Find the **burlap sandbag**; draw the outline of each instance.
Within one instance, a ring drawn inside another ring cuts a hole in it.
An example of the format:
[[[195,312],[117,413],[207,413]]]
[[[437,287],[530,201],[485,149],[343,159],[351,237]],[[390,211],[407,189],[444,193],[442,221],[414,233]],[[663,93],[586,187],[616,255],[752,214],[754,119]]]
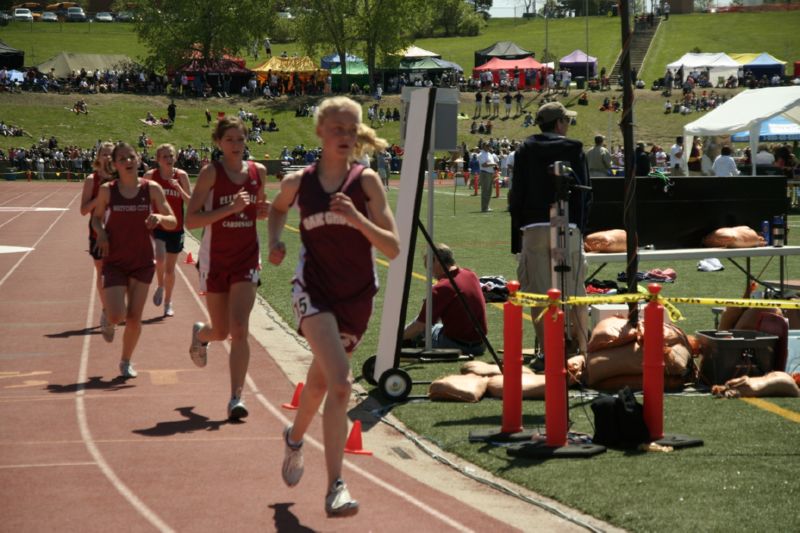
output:
[[[441,378],[432,382],[429,388],[429,398],[432,400],[441,400],[471,402],[478,402],[482,397],[486,391],[489,378],[472,374],[467,374],[463,375],[452,375]]]
[[[634,342],[640,339],[641,331],[638,327],[631,327],[628,323],[627,319],[621,316],[613,316],[600,321],[595,327],[591,334],[587,347],[588,352],[592,352],[601,350]]]
[[[712,394],[719,397],[735,398],[742,397],[800,397],[800,389],[793,378],[787,372],[775,371],[762,376],[756,377],[744,376],[728,380],[725,384],[712,387]]]
[[[777,308],[754,308],[726,307],[720,317],[719,325],[718,326],[719,330],[757,330],[757,323],[762,313],[771,313],[783,315],[781,309]]]
[[[736,248],[741,248],[765,246],[765,239],[749,226],[738,226],[730,228],[728,227],[718,229],[707,235],[703,240],[703,245],[707,247]]]
[[[623,252],[626,251],[626,234],[625,230],[619,229],[613,229],[592,233],[585,237],[584,242],[584,249],[586,252],[609,253]]]
[[[502,374],[498,365],[480,361],[469,361],[461,365],[460,370],[461,374],[473,374],[481,376],[490,377]],[[523,366],[521,371],[524,373],[534,373],[530,368]]]
[[[540,374],[527,373],[522,375],[522,397],[525,399],[544,399],[545,393],[545,376]],[[503,375],[498,375],[489,379],[487,387],[487,391],[490,396],[498,398],[503,398]]]

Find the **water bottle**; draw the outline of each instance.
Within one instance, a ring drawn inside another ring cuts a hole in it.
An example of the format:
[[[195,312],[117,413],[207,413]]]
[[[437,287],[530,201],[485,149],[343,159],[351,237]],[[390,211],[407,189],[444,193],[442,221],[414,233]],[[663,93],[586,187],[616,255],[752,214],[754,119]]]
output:
[[[761,235],[765,241],[765,246],[769,246],[771,243],[771,231],[770,224],[769,220],[763,220],[761,224]]]
[[[772,246],[777,247],[783,247],[784,243],[785,233],[784,221],[782,216],[778,215],[773,217],[772,228]]]

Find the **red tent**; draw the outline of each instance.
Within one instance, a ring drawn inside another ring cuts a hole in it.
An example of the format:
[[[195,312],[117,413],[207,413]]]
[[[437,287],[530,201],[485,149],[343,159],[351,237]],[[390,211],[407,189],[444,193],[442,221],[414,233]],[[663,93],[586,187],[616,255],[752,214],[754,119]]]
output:
[[[499,83],[500,79],[500,71],[505,70],[510,78],[514,76],[514,72],[517,71],[518,87],[521,89],[532,85],[535,78],[535,72],[543,68],[543,65],[531,57],[519,59],[501,59],[496,57],[481,65],[473,69],[473,77],[477,78],[480,72],[491,71],[495,83]]]

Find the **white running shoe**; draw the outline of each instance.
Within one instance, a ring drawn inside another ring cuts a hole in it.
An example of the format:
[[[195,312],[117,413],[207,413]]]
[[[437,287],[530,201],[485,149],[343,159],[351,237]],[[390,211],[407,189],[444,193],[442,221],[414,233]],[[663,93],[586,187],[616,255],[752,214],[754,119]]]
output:
[[[120,376],[124,378],[135,378],[138,376],[138,372],[134,368],[130,361],[120,361],[119,366]]]
[[[114,338],[115,330],[115,325],[108,322],[105,310],[103,310],[100,319],[100,327],[102,336],[105,341],[109,343],[113,342]]]
[[[205,367],[207,363],[207,349],[208,343],[201,342],[198,336],[199,331],[206,325],[202,322],[198,322],[193,325],[192,336],[189,353],[194,364],[199,367]]]
[[[249,413],[244,403],[241,398],[233,397],[229,402],[227,410],[228,414],[228,418],[232,420],[238,420],[247,417]]]
[[[164,304],[164,316],[169,317],[173,317],[175,313],[172,305],[173,304],[168,302]]]
[[[163,299],[164,290],[163,286],[158,286],[160,287],[157,287],[153,295],[153,304],[156,306],[161,306]]]
[[[302,447],[303,445],[302,439],[299,444],[291,445],[289,442],[289,435],[293,426],[287,426],[283,433],[285,444],[285,455],[282,467],[282,476],[285,483],[288,487],[293,487],[299,483],[304,471],[304,464]]]
[[[351,497],[346,485],[342,479],[337,479],[331,487],[326,497],[325,506],[326,512],[329,517],[343,517],[355,515],[359,509],[359,503]]]

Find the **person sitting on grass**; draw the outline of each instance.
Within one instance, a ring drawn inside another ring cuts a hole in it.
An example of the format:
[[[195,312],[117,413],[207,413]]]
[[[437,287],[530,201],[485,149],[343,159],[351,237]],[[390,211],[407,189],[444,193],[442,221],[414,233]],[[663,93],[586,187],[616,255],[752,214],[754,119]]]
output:
[[[77,114],[88,114],[88,108],[86,103],[83,99],[79,99],[74,105],[72,110]]]
[[[459,349],[463,354],[482,355],[486,349],[481,332],[485,336],[488,330],[487,326],[485,301],[479,280],[475,273],[456,264],[452,250],[447,245],[439,243],[435,246],[432,267],[433,274],[437,281],[431,292],[433,326],[431,330],[432,348],[444,348]],[[429,302],[425,301],[416,319],[405,327],[403,339],[406,343],[417,344],[423,340],[426,324],[426,308]],[[459,297],[455,285],[464,297],[464,303]],[[427,266],[429,259],[427,252],[423,258]]]

